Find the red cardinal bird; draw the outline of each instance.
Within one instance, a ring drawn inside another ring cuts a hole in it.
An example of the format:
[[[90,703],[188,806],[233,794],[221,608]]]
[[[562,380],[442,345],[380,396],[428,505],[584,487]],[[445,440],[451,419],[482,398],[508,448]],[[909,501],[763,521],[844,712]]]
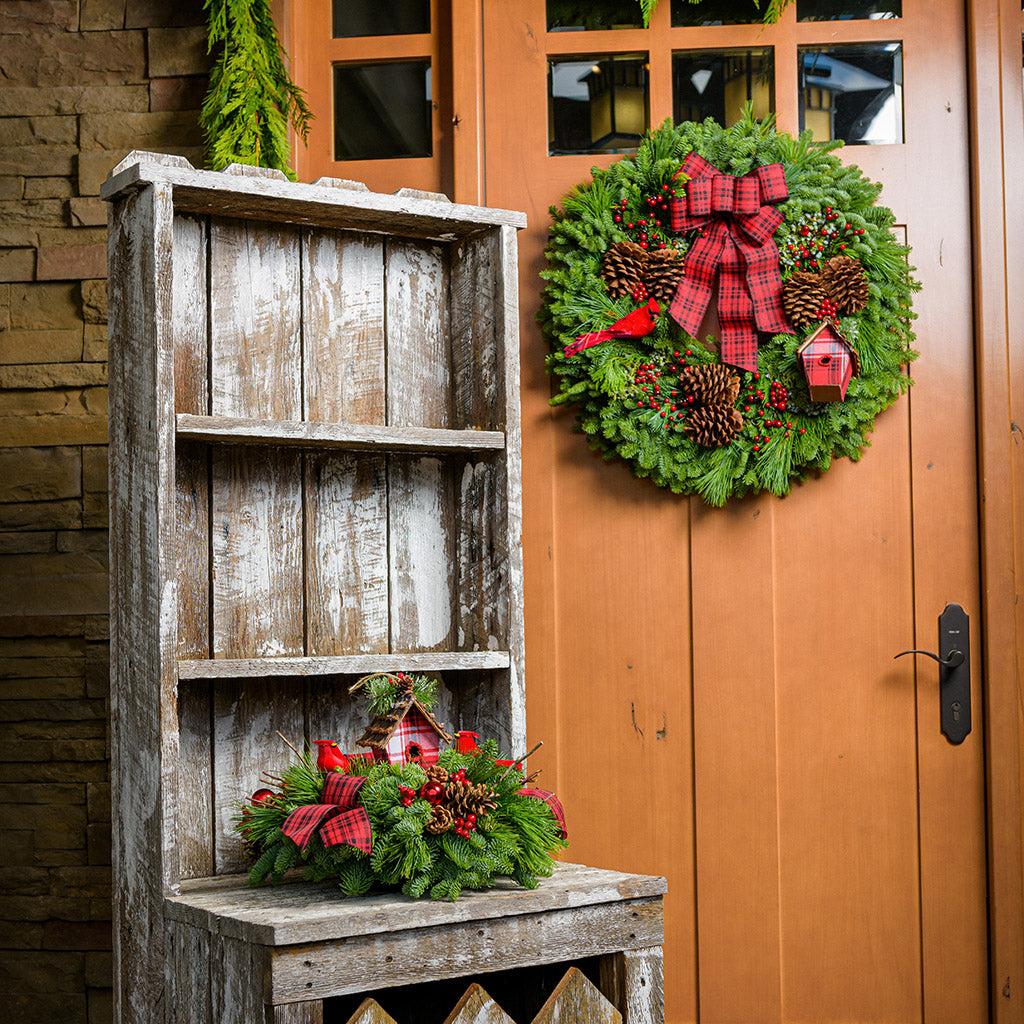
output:
[[[575,342],[565,347],[564,354],[568,359],[581,351],[611,338],[636,338],[645,337],[653,331],[656,321],[656,317],[660,312],[660,306],[654,298],[650,298],[646,306],[636,309],[614,323],[609,328],[579,336]]]

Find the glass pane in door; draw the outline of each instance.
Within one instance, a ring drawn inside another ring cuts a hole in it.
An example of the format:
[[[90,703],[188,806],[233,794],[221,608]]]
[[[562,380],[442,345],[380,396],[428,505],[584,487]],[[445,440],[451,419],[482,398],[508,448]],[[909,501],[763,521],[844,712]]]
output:
[[[546,0],[547,31],[576,31],[642,27],[641,6],[634,0],[572,0]]]
[[[797,21],[853,20],[862,19],[878,20],[902,17],[902,0],[797,0]]]
[[[762,14],[754,0],[700,0],[699,4],[687,0],[671,0],[671,23],[674,27],[720,25],[749,24],[762,22]]]
[[[429,33],[431,29],[430,20],[430,0],[332,0],[332,34],[334,38]]]
[[[751,103],[755,117],[763,119],[774,111],[774,51],[771,47],[755,49],[679,51],[673,54],[673,116],[676,123],[688,120],[698,121],[710,116],[723,125],[730,125],[739,120],[746,105]]]

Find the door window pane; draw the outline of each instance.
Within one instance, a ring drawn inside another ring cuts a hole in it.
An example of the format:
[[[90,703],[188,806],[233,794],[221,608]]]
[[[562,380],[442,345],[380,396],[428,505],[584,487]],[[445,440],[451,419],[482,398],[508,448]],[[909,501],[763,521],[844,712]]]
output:
[[[797,21],[816,21],[868,19],[873,20],[897,18],[902,17],[902,0],[797,0]]]
[[[636,0],[575,0],[546,0],[547,31],[576,31],[642,27],[641,9]]]
[[[404,158],[432,156],[432,131],[431,68],[429,60],[403,62],[334,65],[334,116],[335,160]]]
[[[848,144],[888,144],[904,142],[902,96],[902,44],[895,43],[865,43],[824,47],[802,47],[798,49],[800,84],[800,129],[811,129],[815,142],[842,139]]]
[[[333,38],[427,33],[431,32],[430,17],[430,0],[332,0]]]
[[[763,14],[758,8],[754,0],[702,0],[698,4],[687,0],[671,0],[671,24],[676,27],[693,26],[748,24],[761,23]]]
[[[773,48],[711,51],[707,50],[678,52],[673,55],[673,116],[676,123],[689,120],[698,121],[710,116],[725,127],[739,121],[746,103],[751,102],[755,116],[762,119],[774,111]]]
[[[621,153],[635,150],[648,127],[648,108],[646,55],[628,55],[558,58],[549,61],[549,154],[592,153]]]

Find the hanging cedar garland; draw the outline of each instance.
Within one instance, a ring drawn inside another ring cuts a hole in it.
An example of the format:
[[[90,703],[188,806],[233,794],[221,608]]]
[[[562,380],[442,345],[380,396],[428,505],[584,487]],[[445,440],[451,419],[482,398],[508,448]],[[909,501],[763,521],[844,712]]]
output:
[[[881,188],[829,152],[840,144],[815,145],[806,132],[797,139],[753,118],[749,108],[741,122],[725,130],[713,122],[665,124],[644,138],[636,155],[625,157],[574,189],[553,213],[543,305],[538,317],[552,350],[547,366],[559,386],[551,404],[572,403],[589,444],[608,458],[622,457],[635,473],[677,493],[698,494],[711,506],[763,489],[780,496],[813,471],[826,471],[835,457],[860,459],[876,415],[893,403],[912,384],[904,369],[914,359],[911,296],[918,286],[906,261],[910,250],[893,237],[893,213],[876,202]],[[797,349],[824,322],[834,322],[861,369],[837,401],[814,400]],[[693,303],[703,309],[717,284],[720,318],[735,339],[723,356],[714,338],[705,347],[678,324],[694,321]],[[743,308],[748,280],[755,306]]]

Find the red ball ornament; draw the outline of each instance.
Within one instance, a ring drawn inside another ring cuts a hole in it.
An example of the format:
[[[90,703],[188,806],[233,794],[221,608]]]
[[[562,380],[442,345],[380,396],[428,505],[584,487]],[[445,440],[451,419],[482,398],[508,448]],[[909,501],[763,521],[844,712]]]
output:
[[[250,798],[250,802],[253,807],[258,806],[264,802],[275,797],[275,792],[265,787],[254,792]]]

